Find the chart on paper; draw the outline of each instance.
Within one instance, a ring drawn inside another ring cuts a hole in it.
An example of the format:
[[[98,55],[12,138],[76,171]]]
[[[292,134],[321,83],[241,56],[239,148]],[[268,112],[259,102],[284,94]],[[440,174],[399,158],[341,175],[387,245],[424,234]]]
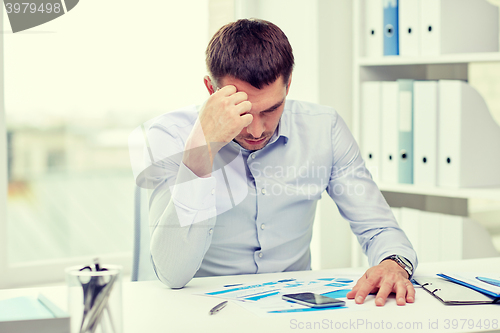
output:
[[[283,300],[281,295],[305,292],[310,292],[320,294],[334,298],[346,298],[346,294],[351,290],[359,276],[349,275],[325,277],[308,280],[291,278],[254,284],[229,285],[221,288],[203,293],[202,295],[222,298],[235,301],[239,305],[259,316],[269,316],[300,312],[341,310],[350,309],[348,306],[321,308],[313,308]]]

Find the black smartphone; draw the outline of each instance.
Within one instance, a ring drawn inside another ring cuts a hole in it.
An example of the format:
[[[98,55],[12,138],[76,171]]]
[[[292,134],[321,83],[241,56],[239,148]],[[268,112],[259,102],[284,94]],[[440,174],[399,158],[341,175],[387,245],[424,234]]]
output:
[[[313,293],[307,292],[306,293],[288,294],[283,295],[281,299],[294,302],[311,307],[318,308],[328,307],[343,306],[345,305],[345,302],[341,300]]]

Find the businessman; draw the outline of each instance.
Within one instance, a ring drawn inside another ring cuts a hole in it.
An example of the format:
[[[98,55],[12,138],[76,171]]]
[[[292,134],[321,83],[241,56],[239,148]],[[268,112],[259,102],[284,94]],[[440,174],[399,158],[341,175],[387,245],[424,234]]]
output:
[[[206,62],[209,75],[203,79],[210,96],[201,107],[187,107],[158,117],[147,133],[154,163],[150,172],[143,175],[143,182],[152,184],[150,194],[151,258],[158,278],[171,288],[183,288],[193,277],[306,270],[310,269],[310,244],[316,205],[324,190],[335,201],[341,214],[350,224],[372,266],[359,280],[347,297],[361,305],[369,293],[376,293],[376,305],[383,306],[389,294],[394,293],[398,306],[414,301],[415,291],[409,279],[417,266],[416,254],[404,233],[398,226],[390,209],[366,168],[354,138],[337,112],[329,107],[286,99],[291,86],[294,61],[292,49],[284,33],[272,23],[261,20],[239,20],[223,27],[213,36],[206,50]]]

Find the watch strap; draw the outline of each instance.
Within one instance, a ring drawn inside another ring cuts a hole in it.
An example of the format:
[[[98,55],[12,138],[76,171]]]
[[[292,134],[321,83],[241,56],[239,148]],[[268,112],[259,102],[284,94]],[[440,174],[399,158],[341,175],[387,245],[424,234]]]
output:
[[[394,261],[408,273],[408,279],[412,279],[411,278],[413,274],[413,266],[409,260],[402,256],[398,255],[392,255],[383,259],[382,261],[388,260],[389,259]]]

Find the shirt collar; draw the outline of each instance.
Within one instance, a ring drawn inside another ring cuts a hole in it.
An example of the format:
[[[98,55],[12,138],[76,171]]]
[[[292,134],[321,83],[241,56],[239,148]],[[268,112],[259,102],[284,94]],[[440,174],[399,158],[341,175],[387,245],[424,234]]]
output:
[[[290,123],[289,119],[290,115],[290,111],[288,107],[288,100],[285,101],[285,106],[281,117],[276,130],[275,131],[269,143],[267,144],[271,144],[275,142],[282,136],[284,137],[284,141],[285,145],[288,142],[290,130]]]

